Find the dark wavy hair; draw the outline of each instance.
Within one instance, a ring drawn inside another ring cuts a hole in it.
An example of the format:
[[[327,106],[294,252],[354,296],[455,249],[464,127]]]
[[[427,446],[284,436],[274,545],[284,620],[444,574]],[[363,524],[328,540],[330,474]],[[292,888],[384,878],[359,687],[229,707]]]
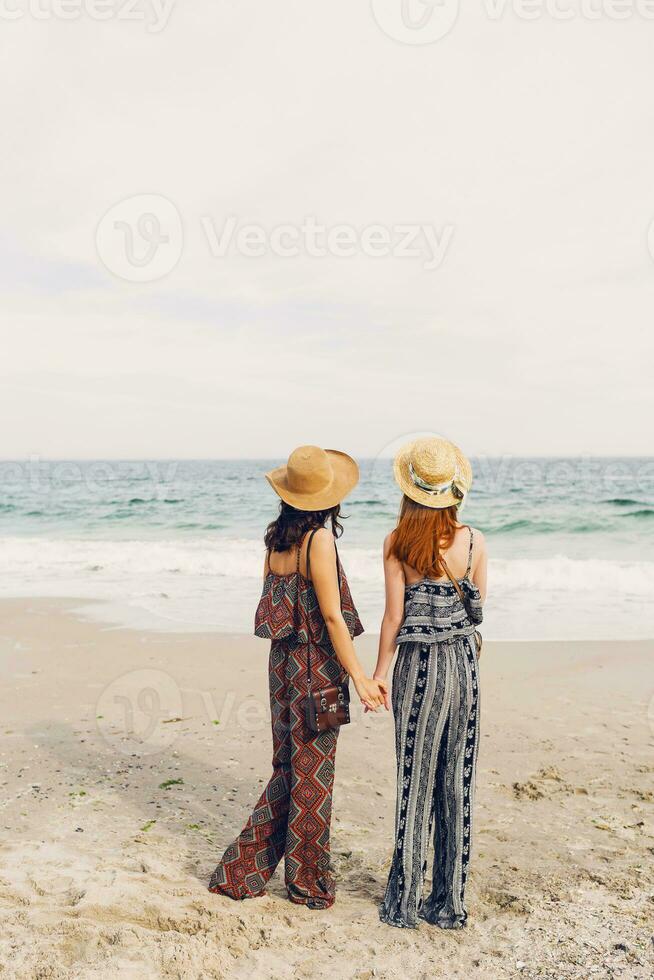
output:
[[[265,546],[269,551],[282,552],[286,551],[301,541],[306,533],[314,529],[323,527],[330,518],[332,532],[335,538],[340,537],[343,532],[342,517],[340,513],[340,504],[324,510],[316,511],[301,511],[281,500],[279,514],[277,518],[268,525],[264,537]]]

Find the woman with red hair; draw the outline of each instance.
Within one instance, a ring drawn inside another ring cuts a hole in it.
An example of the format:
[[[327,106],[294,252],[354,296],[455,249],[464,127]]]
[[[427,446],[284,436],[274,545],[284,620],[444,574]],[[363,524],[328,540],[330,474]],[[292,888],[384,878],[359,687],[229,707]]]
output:
[[[394,473],[403,495],[398,525],[384,542],[386,600],[375,678],[384,682],[398,646],[399,651],[393,674],[392,701],[395,723],[397,763],[396,843],[380,918],[392,926],[416,928],[419,917],[442,928],[463,928],[467,918],[464,896],[471,841],[471,824],[479,730],[479,699],[477,664],[482,639],[475,627],[482,622],[482,603],[485,599],[487,556],[482,533],[459,522],[459,509],[472,483],[471,465],[459,449],[444,438],[420,439],[404,447],[395,459]],[[431,892],[423,899],[422,894],[427,864],[427,844],[433,830],[434,852]]]

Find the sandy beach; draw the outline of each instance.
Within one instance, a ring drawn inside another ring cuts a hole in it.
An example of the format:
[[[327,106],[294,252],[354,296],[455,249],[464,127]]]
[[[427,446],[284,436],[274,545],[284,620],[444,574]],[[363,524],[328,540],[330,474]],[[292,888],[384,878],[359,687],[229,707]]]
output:
[[[356,717],[342,733],[338,750],[332,847],[339,888],[334,909],[315,913],[287,902],[280,868],[265,898],[239,904],[206,892],[206,881],[226,845],[240,829],[269,774],[271,748],[267,717],[266,643],[253,638],[211,634],[149,633],[98,624],[81,613],[82,600],[24,599],[1,602],[0,661],[2,710],[0,909],[0,976],[17,980],[114,977],[145,978],[335,977],[650,978],[654,972],[654,865],[653,790],[654,662],[647,642],[488,643],[482,660],[482,727],[467,930],[447,934],[425,924],[417,931],[394,930],[378,922],[377,910],[391,853],[394,803],[394,762],[391,715]],[[357,646],[369,667],[375,655],[375,637],[363,637]]]

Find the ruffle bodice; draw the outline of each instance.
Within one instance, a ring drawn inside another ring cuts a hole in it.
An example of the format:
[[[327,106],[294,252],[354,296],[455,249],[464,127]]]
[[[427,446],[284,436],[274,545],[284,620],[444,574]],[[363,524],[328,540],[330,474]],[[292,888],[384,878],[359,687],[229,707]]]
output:
[[[269,571],[264,581],[263,590],[255,616],[255,635],[272,640],[277,640],[295,637],[301,645],[307,642],[310,627],[312,642],[320,646],[330,645],[329,635],[318,602],[312,582],[298,571],[284,575]],[[364,630],[353,602],[347,579],[338,557],[342,614],[352,638],[361,634]]]
[[[397,643],[416,642],[432,643],[471,635],[483,619],[482,600],[478,589],[467,577],[458,581],[466,600],[465,607],[462,603],[453,584],[449,581],[442,582],[429,579],[424,579],[407,587],[405,593],[405,618],[397,638]]]

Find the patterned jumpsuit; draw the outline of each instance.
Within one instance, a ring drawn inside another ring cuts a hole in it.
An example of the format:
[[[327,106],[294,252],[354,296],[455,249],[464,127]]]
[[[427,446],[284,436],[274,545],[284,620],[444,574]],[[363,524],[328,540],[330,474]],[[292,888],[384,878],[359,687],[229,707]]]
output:
[[[313,686],[338,683],[343,677],[311,582],[299,572],[301,543],[297,552],[296,572],[286,575],[268,572],[255,618],[255,635],[272,640],[269,663],[269,681],[273,743],[273,773],[240,836],[228,847],[210,880],[209,891],[240,899],[260,896],[283,855],[285,859],[285,880],[290,901],[317,909],[329,908],[335,901],[335,884],[330,865],[330,828],[337,728],[316,735],[307,729],[304,720],[303,702],[307,692],[307,629],[311,630],[311,663]],[[338,555],[341,607],[349,632],[353,637],[363,632]]]
[[[464,896],[471,842],[471,826],[479,729],[479,702],[477,660],[473,629],[483,620],[480,593],[470,580],[473,534],[471,529],[467,573],[459,583],[466,598],[467,612],[451,583],[424,579],[406,588],[404,621],[398,636],[399,651],[393,674],[392,697],[396,736],[397,772],[396,842],[384,900],[380,907],[380,920],[397,927],[416,928],[419,917],[443,928],[462,928],[467,918]],[[422,894],[427,867],[427,845],[433,831],[434,853],[431,891],[424,900]]]

